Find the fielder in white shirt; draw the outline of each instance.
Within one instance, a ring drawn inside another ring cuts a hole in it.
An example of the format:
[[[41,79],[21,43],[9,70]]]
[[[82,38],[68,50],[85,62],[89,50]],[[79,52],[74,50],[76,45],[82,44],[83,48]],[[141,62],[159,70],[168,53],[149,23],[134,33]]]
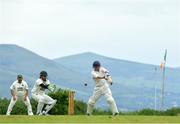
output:
[[[37,113],[35,114],[40,115],[48,115],[48,112],[53,108],[57,101],[57,100],[52,99],[51,97],[45,94],[45,90],[49,88],[48,87],[50,83],[50,82],[47,78],[48,75],[47,72],[43,71],[41,72],[40,73],[40,77],[36,82],[32,90],[32,98],[38,102],[37,111]],[[46,107],[43,106],[46,105]],[[43,109],[44,107],[44,111]]]
[[[93,67],[92,76],[95,83],[95,86],[93,94],[90,98],[88,102],[87,111],[87,115],[91,115],[93,111],[95,103],[96,103],[101,96],[105,96],[106,100],[107,101],[114,116],[118,115],[119,114],[114,98],[112,96],[111,89],[110,91],[109,85],[112,85],[112,79],[109,73],[105,68],[101,67],[101,65],[99,61],[95,61],[93,64]]]
[[[23,76],[22,75],[18,75],[17,78],[17,80],[13,82],[13,83],[10,88],[12,97],[11,101],[8,107],[8,109],[6,115],[10,115],[13,108],[17,101],[18,100],[20,100],[24,102],[27,107],[28,111],[28,115],[33,115],[32,109],[29,98],[28,97],[28,87],[27,83],[23,80]]]

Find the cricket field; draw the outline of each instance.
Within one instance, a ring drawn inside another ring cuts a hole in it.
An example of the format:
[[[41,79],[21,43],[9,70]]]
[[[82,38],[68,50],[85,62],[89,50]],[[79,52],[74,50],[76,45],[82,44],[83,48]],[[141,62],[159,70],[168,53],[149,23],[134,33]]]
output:
[[[0,116],[0,123],[82,123],[94,123],[92,124],[99,123],[180,123],[180,117],[178,116],[118,116],[114,117],[110,116],[86,116],[83,115],[79,116]]]

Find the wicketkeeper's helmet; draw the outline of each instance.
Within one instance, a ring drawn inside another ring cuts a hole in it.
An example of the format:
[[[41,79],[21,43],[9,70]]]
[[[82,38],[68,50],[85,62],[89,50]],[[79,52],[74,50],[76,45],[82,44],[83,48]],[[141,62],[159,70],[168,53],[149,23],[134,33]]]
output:
[[[93,68],[98,67],[102,66],[100,65],[102,64],[98,61],[94,61],[93,66]]]
[[[48,75],[49,74],[45,71],[41,71],[40,74],[40,76],[47,77]]]

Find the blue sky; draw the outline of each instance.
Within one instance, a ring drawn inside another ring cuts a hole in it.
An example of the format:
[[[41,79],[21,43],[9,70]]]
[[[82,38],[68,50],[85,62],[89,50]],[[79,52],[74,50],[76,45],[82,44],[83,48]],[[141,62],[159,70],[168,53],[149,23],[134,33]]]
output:
[[[0,0],[0,43],[11,43],[20,45],[48,58],[55,58],[88,51],[95,52],[106,56],[140,62],[154,64],[158,64],[162,61],[165,48],[168,48],[168,66],[174,66],[172,67],[180,66],[180,3],[176,0]]]

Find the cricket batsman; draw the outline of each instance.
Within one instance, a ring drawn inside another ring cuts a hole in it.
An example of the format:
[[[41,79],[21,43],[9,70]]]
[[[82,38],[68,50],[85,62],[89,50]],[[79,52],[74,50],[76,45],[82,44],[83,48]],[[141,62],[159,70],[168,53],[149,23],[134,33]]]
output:
[[[48,115],[48,112],[53,108],[57,101],[57,100],[52,99],[51,97],[45,94],[45,90],[47,89],[51,91],[55,89],[56,88],[51,86],[53,85],[51,85],[49,80],[47,78],[48,75],[46,71],[42,71],[41,73],[40,71],[40,76],[39,78],[36,82],[32,90],[32,98],[36,101],[38,102],[37,111],[37,113],[35,114],[40,115]],[[46,105],[45,107],[43,106]]]
[[[95,83],[95,86],[93,94],[90,98],[88,102],[87,111],[87,115],[91,115],[93,111],[94,106],[95,104],[101,96],[105,96],[106,99],[114,116],[118,115],[119,114],[114,98],[112,96],[111,89],[110,91],[109,85],[112,85],[112,79],[109,73],[105,68],[101,67],[101,65],[99,61],[95,61],[93,64],[93,67],[92,76]]]
[[[29,90],[27,83],[23,80],[23,76],[22,75],[18,75],[17,78],[17,80],[13,82],[13,83],[10,88],[12,97],[11,101],[8,107],[8,109],[6,115],[10,115],[12,110],[14,106],[18,100],[22,100],[25,104],[27,107],[28,111],[28,115],[33,115],[32,109],[29,98],[28,97],[28,88]]]

